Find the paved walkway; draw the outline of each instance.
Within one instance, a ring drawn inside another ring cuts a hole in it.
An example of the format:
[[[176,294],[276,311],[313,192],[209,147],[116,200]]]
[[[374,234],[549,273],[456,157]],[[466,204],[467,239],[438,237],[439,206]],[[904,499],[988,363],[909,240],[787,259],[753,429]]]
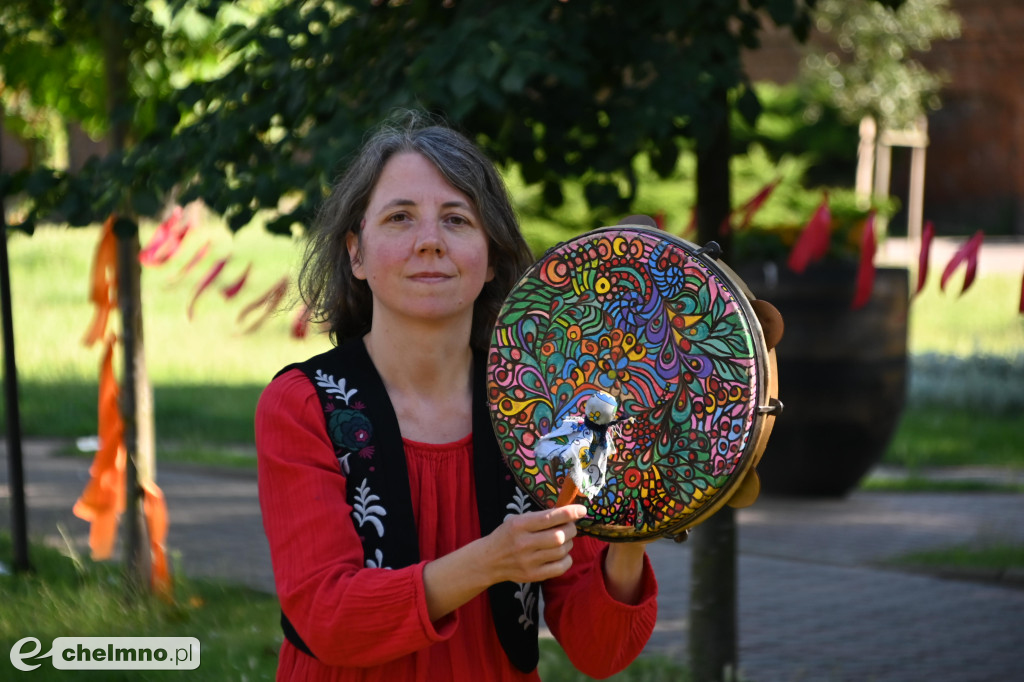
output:
[[[758,682],[863,681],[886,682],[983,682],[1021,679],[1021,653],[1024,648],[1024,579],[1019,575],[986,582],[917,575],[882,566],[883,560],[912,550],[1003,541],[1024,543],[1024,493],[896,493],[858,492],[843,500],[762,499],[739,514],[739,654],[742,679]],[[169,543],[189,575],[227,578],[272,592],[272,572],[258,510],[255,475],[249,472],[220,472],[165,465],[158,480],[167,497],[171,521]],[[88,464],[84,459],[52,456],[52,444],[34,442],[26,445],[26,474],[31,536],[60,545],[59,522],[82,548],[86,540],[87,525],[70,514],[71,505],[86,481]],[[665,541],[652,544],[650,552],[661,587],[659,622],[648,651],[686,657],[690,548]],[[0,474],[0,525],[10,528],[6,466]]]

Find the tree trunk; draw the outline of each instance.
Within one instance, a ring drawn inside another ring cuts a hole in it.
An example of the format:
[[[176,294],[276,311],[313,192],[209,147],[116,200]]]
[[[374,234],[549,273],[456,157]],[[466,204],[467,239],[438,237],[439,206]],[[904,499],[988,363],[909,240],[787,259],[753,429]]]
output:
[[[148,589],[151,557],[145,520],[141,481],[153,479],[154,459],[152,400],[145,363],[143,338],[138,229],[131,237],[118,236],[118,295],[122,324],[123,374],[121,388],[121,405],[126,453],[126,570],[130,583],[140,590]]]
[[[725,682],[734,678],[737,664],[736,534],[735,513],[731,507],[725,506],[695,529],[690,540],[692,551],[689,638],[690,665],[695,682]],[[731,236],[720,229],[730,212],[731,202],[729,162],[730,156],[729,112],[727,92],[721,91],[714,111],[707,112],[715,121],[715,134],[709,137],[709,142],[697,151],[697,232],[700,245],[716,240],[722,247],[723,258],[727,263],[731,247]]]
[[[116,224],[118,263],[118,302],[122,323],[121,340],[123,352],[123,370],[120,407],[124,426],[124,442],[127,456],[126,473],[126,521],[125,570],[129,585],[140,592],[148,589],[151,558],[144,514],[141,483],[154,475],[154,449],[152,399],[144,357],[138,227],[125,205]],[[102,21],[111,147],[113,154],[122,151],[127,147],[130,118],[130,104],[128,74],[129,55],[126,43],[130,9],[115,0],[109,0],[107,14]]]
[[[721,229],[729,215],[731,208],[729,112],[727,94],[723,91],[719,96],[720,111],[706,111],[707,116],[713,120],[714,135],[697,148],[696,186],[697,238],[700,246],[710,241],[717,241],[722,248],[723,258],[728,262],[732,241],[730,231]]]

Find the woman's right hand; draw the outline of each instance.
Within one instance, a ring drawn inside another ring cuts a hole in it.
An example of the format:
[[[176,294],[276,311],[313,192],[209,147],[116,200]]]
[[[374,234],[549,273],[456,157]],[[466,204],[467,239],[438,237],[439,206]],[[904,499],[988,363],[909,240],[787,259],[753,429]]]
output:
[[[570,553],[577,530],[575,523],[586,515],[586,507],[577,503],[561,507],[515,515],[509,515],[502,524],[487,537],[488,552],[486,558],[494,583],[505,581],[522,582],[537,582],[557,577],[568,571],[572,564]]]
[[[502,524],[491,533],[451,553],[426,564],[423,574],[428,612],[431,620],[436,621],[484,591],[491,585],[506,581],[525,583],[541,581],[557,577],[568,571],[572,564],[570,553],[576,532],[575,523],[587,513],[583,505],[568,505],[547,510],[508,516]]]

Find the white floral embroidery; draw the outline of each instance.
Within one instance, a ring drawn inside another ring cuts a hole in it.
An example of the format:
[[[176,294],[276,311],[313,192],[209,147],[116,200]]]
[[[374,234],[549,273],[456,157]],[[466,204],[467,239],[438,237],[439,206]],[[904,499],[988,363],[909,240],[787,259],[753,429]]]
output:
[[[332,375],[327,375],[321,370],[317,368],[315,375],[317,385],[324,388],[327,394],[334,394],[338,396],[348,405],[351,397],[357,392],[357,389],[346,390],[346,379],[342,378],[336,381]]]
[[[349,458],[352,453],[347,451],[344,455],[338,455],[337,457],[342,474],[348,477],[350,474],[350,469],[348,461]]]
[[[506,505],[506,509],[510,510],[510,513],[505,516],[506,521],[510,516],[522,514],[529,511],[530,501],[526,493],[517,486],[513,501]]]
[[[536,608],[537,592],[536,586],[532,583],[516,583],[518,589],[514,594],[515,598],[519,601],[522,608],[522,613],[517,621],[527,630],[534,625],[533,614]],[[506,521],[509,517],[526,513],[530,508],[530,500],[526,493],[520,488],[516,487],[513,500],[505,506],[511,512],[505,516]]]
[[[382,568],[391,570],[391,567],[383,565],[383,555],[381,549],[377,548],[375,551],[375,558],[371,559],[366,559],[365,564],[367,568]]]
[[[380,517],[386,516],[387,512],[384,507],[373,503],[380,500],[379,496],[371,493],[366,478],[357,488],[356,502],[353,507],[353,515],[360,528],[368,522],[377,530],[378,536],[383,537],[384,533],[384,526]]]
[[[523,627],[526,630],[533,626],[534,622],[531,616],[534,610],[536,601],[536,590],[533,583],[516,583],[519,589],[516,591],[514,596],[518,599],[523,608],[523,613],[519,616],[518,621]]]

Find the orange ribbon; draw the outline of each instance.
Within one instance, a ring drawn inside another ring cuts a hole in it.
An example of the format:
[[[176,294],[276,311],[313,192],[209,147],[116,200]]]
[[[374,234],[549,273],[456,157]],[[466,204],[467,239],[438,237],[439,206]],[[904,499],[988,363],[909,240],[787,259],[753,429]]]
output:
[[[113,334],[107,340],[104,355],[100,365],[98,411],[99,447],[90,468],[90,479],[73,508],[73,514],[90,523],[89,546],[93,560],[105,560],[111,557],[116,542],[119,517],[126,507],[126,450],[124,442],[124,426],[119,404],[119,388],[113,368],[113,354],[116,338]],[[95,316],[83,342],[88,346],[104,337],[111,312],[116,307],[117,275],[117,241],[113,230],[114,216],[104,223],[93,266],[90,297],[96,307]],[[143,511],[146,518],[151,554],[151,588],[164,599],[170,598],[172,588],[165,550],[165,543],[169,522],[163,493],[151,479],[140,482],[144,494]]]
[[[113,228],[115,218],[112,214],[104,223],[92,268],[90,298],[95,306],[94,318],[83,340],[83,344],[88,347],[104,338],[110,313],[115,308],[117,299],[117,241]]]
[[[92,558],[97,561],[111,557],[117,534],[118,518],[125,507],[125,475],[126,453],[123,442],[123,424],[118,404],[119,389],[113,372],[112,359],[115,337],[110,337],[100,368],[99,399],[99,448],[90,469],[91,478],[72,510],[76,516],[91,523],[89,542]]]
[[[141,483],[144,494],[143,508],[146,519],[151,553],[151,588],[160,596],[167,599],[171,597],[173,587],[166,557],[165,544],[169,524],[165,500],[161,490],[151,479]]]

